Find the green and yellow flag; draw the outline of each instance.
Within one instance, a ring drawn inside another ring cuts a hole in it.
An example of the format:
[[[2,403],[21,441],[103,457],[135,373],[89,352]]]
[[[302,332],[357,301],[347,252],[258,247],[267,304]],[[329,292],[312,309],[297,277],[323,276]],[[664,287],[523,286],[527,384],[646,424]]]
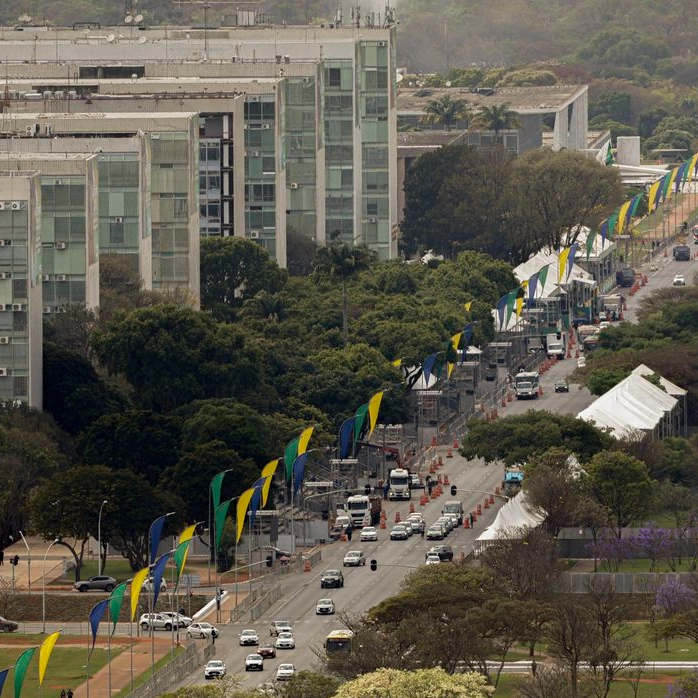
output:
[[[277,469],[278,465],[281,460],[279,457],[265,465],[261,472],[261,478],[267,478],[262,488],[262,508],[266,505],[270,488],[272,481],[272,479]]]

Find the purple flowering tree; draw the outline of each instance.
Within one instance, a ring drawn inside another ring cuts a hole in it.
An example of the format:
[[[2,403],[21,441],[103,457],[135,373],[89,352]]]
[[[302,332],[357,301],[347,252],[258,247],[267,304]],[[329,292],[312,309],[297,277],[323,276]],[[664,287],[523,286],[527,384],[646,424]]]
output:
[[[634,539],[634,545],[639,556],[650,560],[650,572],[656,572],[658,563],[661,558],[673,560],[675,548],[675,539],[670,530],[648,526],[650,527],[640,529],[637,536]]]
[[[618,572],[621,563],[632,556],[634,542],[633,539],[625,539],[619,538],[608,532],[604,532],[596,541],[589,546],[590,552],[601,561],[602,566],[609,572]]]
[[[694,605],[696,597],[696,592],[681,582],[678,578],[670,577],[658,588],[655,597],[655,603],[665,617],[670,618],[687,611]]]

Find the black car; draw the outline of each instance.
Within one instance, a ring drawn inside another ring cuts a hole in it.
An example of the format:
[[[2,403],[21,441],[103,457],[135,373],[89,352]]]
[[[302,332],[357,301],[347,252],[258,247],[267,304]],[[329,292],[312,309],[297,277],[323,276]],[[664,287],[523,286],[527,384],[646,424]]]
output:
[[[442,544],[433,546],[426,552],[425,558],[432,554],[437,554],[442,561],[447,560],[452,560],[454,555],[452,547],[450,545]]]
[[[569,385],[566,379],[562,378],[563,379],[557,379],[554,384],[554,389],[556,393],[561,392],[569,392]]]
[[[344,580],[343,573],[339,570],[325,570],[321,576],[321,588],[340,588],[344,586]]]

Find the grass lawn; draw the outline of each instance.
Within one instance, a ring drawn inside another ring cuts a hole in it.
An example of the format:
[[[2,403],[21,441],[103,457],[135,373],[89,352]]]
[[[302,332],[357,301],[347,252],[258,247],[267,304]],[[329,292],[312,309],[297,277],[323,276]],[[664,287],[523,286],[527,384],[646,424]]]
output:
[[[149,667],[147,671],[134,678],[133,687],[136,688],[147,681],[152,677],[152,671]],[[160,670],[172,661],[172,655],[169,654],[157,661],[155,665],[156,671]],[[112,694],[117,698],[126,698],[131,692],[130,681],[128,685],[116,694],[113,689]],[[178,655],[186,649],[183,647],[177,647],[174,654]]]
[[[86,681],[87,648],[86,644],[61,647],[60,637],[49,660],[42,688],[47,695],[57,695],[62,688],[72,688]],[[0,669],[13,666],[17,657],[27,648],[22,646],[18,645],[14,647],[0,647]],[[28,689],[32,693],[38,685],[38,665],[39,651],[37,650],[29,665],[24,684],[25,695]],[[94,674],[107,664],[107,651],[96,646],[90,657],[90,674]],[[26,635],[27,646],[33,646],[41,643],[45,636]],[[112,647],[112,658],[123,651],[123,647]]]
[[[628,573],[646,573],[650,572],[650,559],[639,558],[622,561],[617,572]],[[662,573],[669,572],[673,572],[666,561],[659,559],[656,564],[656,568],[654,571]],[[689,560],[684,559],[681,565],[677,565],[676,572],[689,572],[693,571]],[[599,562],[598,569],[599,572],[609,572],[608,568]]]

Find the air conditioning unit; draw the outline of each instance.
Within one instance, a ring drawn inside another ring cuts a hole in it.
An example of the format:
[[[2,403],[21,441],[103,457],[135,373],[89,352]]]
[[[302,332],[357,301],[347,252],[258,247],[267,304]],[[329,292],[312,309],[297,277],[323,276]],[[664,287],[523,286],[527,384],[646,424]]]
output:
[[[43,314],[51,314],[52,310],[51,306],[44,306],[43,309]]]
[[[291,182],[290,185],[290,189],[293,190],[297,190],[299,187],[298,183],[294,182]]]
[[[265,122],[262,126],[262,129],[265,130],[269,130],[271,127],[271,125],[266,123]]]
[[[7,308],[6,304],[0,304],[0,311],[6,311],[7,309]]]
[[[249,151],[248,154],[249,157],[256,158],[260,157],[260,152],[258,151]]]
[[[42,274],[42,281],[49,281],[50,279],[50,275],[48,274]]]
[[[372,224],[374,224],[378,222],[378,219],[376,218],[368,218],[367,221],[367,223]]]
[[[14,303],[16,304],[12,304],[12,311],[22,311],[25,309],[23,304],[19,303]]]
[[[0,247],[2,247],[6,246],[6,241],[2,239],[0,239]]]
[[[9,272],[0,272],[0,279],[10,279],[12,278],[12,274]]]
[[[123,223],[123,217],[114,217],[113,222],[116,223]]]
[[[5,202],[0,202],[0,211],[5,210]]]
[[[65,274],[57,274],[59,275],[55,275],[55,280],[58,281],[67,281],[67,275]]]
[[[34,129],[33,125],[28,125],[27,127],[26,125],[25,131],[28,136],[34,136]]]
[[[0,368],[0,376],[4,377],[8,376],[8,369],[6,368]]]
[[[0,345],[5,345],[10,344],[10,337],[8,336],[0,336]]]
[[[65,250],[66,248],[66,243],[64,242],[56,242],[55,244],[55,248],[58,250]]]
[[[65,307],[57,307],[55,310],[56,313],[66,313],[66,311]]]
[[[385,47],[387,45],[385,41],[382,41],[378,42],[378,47]]]
[[[259,239],[260,237],[261,231],[259,230],[251,230],[250,233],[250,238],[253,239]]]
[[[11,210],[20,210],[21,206],[21,202],[17,201],[12,201],[10,206]]]

